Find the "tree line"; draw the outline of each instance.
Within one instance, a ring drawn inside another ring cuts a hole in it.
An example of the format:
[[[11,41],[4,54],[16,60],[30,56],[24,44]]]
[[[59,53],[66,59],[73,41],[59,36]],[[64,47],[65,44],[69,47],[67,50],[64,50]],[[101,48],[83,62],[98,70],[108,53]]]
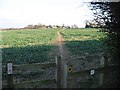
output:
[[[17,30],[30,29],[41,29],[54,28],[59,28],[64,29],[64,28],[68,29],[73,28],[77,28],[75,29],[79,28],[76,24],[70,25],[72,26],[61,24],[63,25],[52,25],[38,24],[36,25],[30,24],[22,28],[5,28],[1,30]]]

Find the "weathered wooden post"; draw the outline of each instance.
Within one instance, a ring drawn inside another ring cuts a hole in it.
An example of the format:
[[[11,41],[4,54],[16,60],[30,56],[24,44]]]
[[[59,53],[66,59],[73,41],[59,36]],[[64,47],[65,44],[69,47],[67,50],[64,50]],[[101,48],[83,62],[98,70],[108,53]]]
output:
[[[67,73],[74,71],[73,70],[73,65],[67,65]],[[72,88],[72,82],[69,80],[67,83],[67,88]],[[69,76],[68,74],[67,76]],[[67,79],[68,79],[68,78],[67,77]]]
[[[67,88],[67,65],[62,61],[62,57],[61,56],[57,56],[56,59],[56,76],[57,88]]]
[[[7,63],[7,88],[14,88],[13,81],[13,70],[12,63]]]
[[[103,85],[103,81],[104,73],[100,73],[99,76],[99,86],[102,86]],[[100,61],[100,67],[105,67],[106,62],[105,64],[105,58],[103,56],[102,59]]]
[[[57,88],[61,88],[61,58],[62,57],[59,56],[55,57],[56,63],[56,80]]]
[[[61,77],[62,81],[61,79],[61,87],[63,88],[67,88],[67,66],[62,60],[61,66],[62,64],[61,69],[62,67],[61,71],[62,69],[61,75],[62,73]]]

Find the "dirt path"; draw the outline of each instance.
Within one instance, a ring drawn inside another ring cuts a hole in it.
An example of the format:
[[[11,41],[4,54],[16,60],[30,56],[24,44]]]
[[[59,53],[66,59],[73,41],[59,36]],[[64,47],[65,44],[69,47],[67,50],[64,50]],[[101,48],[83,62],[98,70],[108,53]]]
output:
[[[66,46],[64,44],[64,40],[60,32],[57,32],[58,37],[57,38],[57,42],[58,48],[56,52],[58,53],[56,54],[62,56],[62,61],[63,59],[65,63],[68,63],[70,60],[70,52]]]
[[[68,65],[72,65],[73,66],[73,70],[75,71],[83,69],[87,68],[85,69],[92,67],[96,67],[99,65],[96,65],[99,63],[99,60],[101,56],[100,57],[96,56],[98,57],[91,55],[93,54],[87,55],[81,55],[83,54],[79,55],[73,55],[72,52],[70,52],[69,48],[66,47],[65,44],[64,40],[60,32],[56,33],[58,34],[57,41],[57,47],[58,47],[56,51],[55,50],[56,54],[57,55],[61,55],[64,62]],[[89,62],[90,60],[92,62]],[[94,63],[98,63],[96,64]],[[89,66],[88,64],[89,63]]]
[[[58,51],[58,55],[63,56],[65,52],[64,53],[63,46],[63,39],[61,34],[60,33],[59,31],[57,34],[58,35],[57,39],[58,49],[59,47]]]
[[[90,54],[84,53],[86,54],[73,55],[72,52],[70,52],[69,48],[65,45],[66,41],[65,43],[64,40],[60,32],[57,32],[57,39],[55,44],[56,46],[57,47],[53,48],[53,51],[52,49],[49,55],[50,56],[54,57],[53,58],[53,60],[56,60],[54,58],[57,56],[62,56],[62,58],[63,62],[67,64],[68,66],[71,65],[73,66],[73,71],[77,71],[86,69],[98,67],[99,65],[98,66],[99,62],[100,58],[101,60],[101,55],[93,55],[89,53]]]

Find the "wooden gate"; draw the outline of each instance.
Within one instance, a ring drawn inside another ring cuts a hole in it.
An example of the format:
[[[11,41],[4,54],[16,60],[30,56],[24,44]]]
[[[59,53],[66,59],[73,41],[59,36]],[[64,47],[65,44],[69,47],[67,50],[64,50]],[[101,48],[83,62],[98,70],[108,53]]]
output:
[[[78,78],[76,77],[81,77],[82,74],[87,75],[91,77],[96,74],[98,73],[99,75],[98,80],[99,78],[98,83],[98,85],[93,86],[90,88],[95,87],[99,87],[103,85],[103,82],[104,74],[107,70],[108,71],[115,69],[117,69],[117,65],[113,65],[105,66],[105,60],[104,58],[102,62],[101,63],[101,67],[95,68],[92,69],[79,71],[76,72],[72,71],[71,73],[72,67],[70,65],[66,65],[66,63],[64,63],[61,56],[57,56],[56,58],[55,56],[55,61],[57,62],[49,63],[41,63],[33,64],[17,65],[11,65],[13,64],[9,62],[7,65],[8,66],[3,66],[2,68],[2,72],[7,74],[7,83],[2,85],[4,89],[5,88],[11,88],[22,87],[28,84],[29,85],[33,85],[37,84],[38,85],[47,84],[54,83],[56,84],[56,88],[67,88],[71,85],[67,82],[70,82],[70,79],[73,77]],[[14,83],[13,76],[15,74],[21,72],[26,72],[24,71],[30,72],[34,72],[34,70],[42,68],[41,69],[49,68],[50,67],[56,67],[55,73],[55,78],[51,79],[41,80],[34,81],[30,81],[18,83]]]

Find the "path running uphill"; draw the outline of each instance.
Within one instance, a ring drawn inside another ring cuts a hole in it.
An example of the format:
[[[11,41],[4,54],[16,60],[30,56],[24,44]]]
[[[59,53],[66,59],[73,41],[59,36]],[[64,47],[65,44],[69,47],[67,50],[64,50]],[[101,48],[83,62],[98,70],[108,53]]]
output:
[[[70,52],[66,46],[64,44],[64,40],[60,32],[57,32],[57,42],[58,50],[56,51],[57,53],[57,55],[62,56],[62,60],[66,63],[70,62],[71,61],[70,58]]]
[[[63,42],[63,39],[61,34],[59,33],[61,32],[56,33],[58,34],[57,41],[58,46],[59,50],[60,51],[58,51],[60,56],[63,56],[64,55],[63,44],[62,46]]]

